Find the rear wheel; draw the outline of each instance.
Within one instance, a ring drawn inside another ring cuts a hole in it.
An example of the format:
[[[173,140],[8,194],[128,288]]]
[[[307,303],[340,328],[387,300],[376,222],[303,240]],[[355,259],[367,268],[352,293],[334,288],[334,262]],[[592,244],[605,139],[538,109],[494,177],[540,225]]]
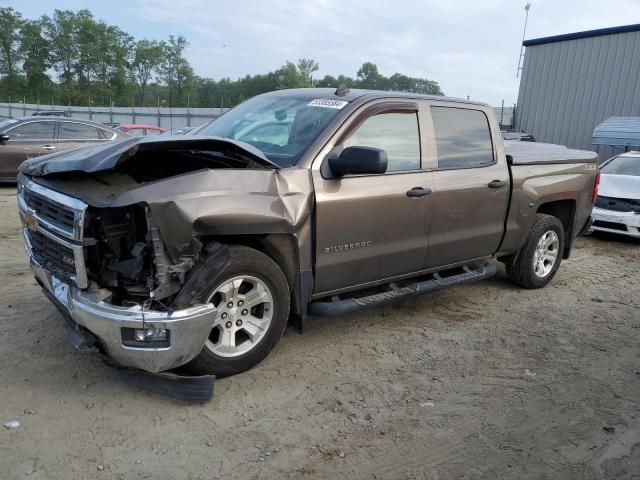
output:
[[[287,322],[289,313],[289,289],[285,276],[277,264],[265,254],[250,248],[241,246],[233,246],[228,249],[232,260],[228,267],[211,278],[197,301],[215,305],[217,310],[217,318],[200,354],[186,366],[189,370],[201,374],[214,374],[218,376],[229,376],[249,369],[264,359],[281,337]]]
[[[561,263],[564,249],[564,229],[559,219],[553,216],[544,214],[537,214],[536,218],[525,243],[515,258],[506,262],[507,275],[511,281],[526,288],[534,289],[546,286],[554,277]]]

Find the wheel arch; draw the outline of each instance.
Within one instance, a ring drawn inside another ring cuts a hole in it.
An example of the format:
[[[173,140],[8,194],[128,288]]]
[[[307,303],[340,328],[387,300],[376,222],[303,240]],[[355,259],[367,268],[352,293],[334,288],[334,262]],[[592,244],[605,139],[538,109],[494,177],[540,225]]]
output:
[[[300,254],[297,240],[294,235],[274,233],[262,235],[227,235],[208,236],[201,239],[202,244],[205,245],[216,242],[226,245],[240,245],[257,250],[271,258],[280,268],[284,274],[289,287],[291,302],[291,312],[302,317],[306,316],[306,311],[311,293],[305,294],[304,282],[309,280],[302,278],[300,266]]]
[[[563,226],[565,238],[564,244],[563,259],[569,258],[575,237],[576,199],[562,199],[545,202],[539,205],[536,213],[551,215],[559,219]]]

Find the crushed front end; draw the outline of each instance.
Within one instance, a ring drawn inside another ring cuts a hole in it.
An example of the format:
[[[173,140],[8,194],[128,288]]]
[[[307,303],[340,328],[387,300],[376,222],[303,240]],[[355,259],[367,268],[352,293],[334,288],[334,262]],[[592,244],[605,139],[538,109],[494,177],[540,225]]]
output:
[[[195,305],[173,310],[168,302],[181,288],[186,274],[196,261],[196,257],[185,257],[174,260],[168,255],[148,208],[143,204],[114,208],[93,208],[82,201],[38,184],[25,175],[20,175],[18,187],[18,202],[26,249],[34,275],[47,294],[75,328],[88,330],[96,336],[105,352],[120,364],[153,372],[164,371],[187,363],[200,352],[215,320],[216,313],[214,305]]]

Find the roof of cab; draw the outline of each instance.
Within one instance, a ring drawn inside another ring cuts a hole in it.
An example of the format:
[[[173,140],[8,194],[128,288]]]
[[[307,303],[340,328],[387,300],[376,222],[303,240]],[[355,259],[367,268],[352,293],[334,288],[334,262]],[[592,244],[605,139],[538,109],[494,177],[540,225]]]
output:
[[[470,104],[475,105],[490,106],[486,103],[456,98],[437,95],[428,95],[409,92],[386,91],[361,89],[344,89],[341,95],[336,94],[337,90],[334,88],[301,88],[297,89],[286,89],[269,92],[263,95],[280,95],[303,94],[306,96],[321,98],[328,98],[350,102],[358,99],[395,98],[400,98],[421,99],[452,102]]]

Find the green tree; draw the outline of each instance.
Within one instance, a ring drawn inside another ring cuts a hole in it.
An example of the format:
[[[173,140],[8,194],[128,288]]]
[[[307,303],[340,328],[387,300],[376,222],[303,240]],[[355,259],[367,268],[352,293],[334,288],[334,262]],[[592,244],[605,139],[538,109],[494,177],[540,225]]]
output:
[[[355,79],[347,75],[327,76],[316,80],[312,77],[319,69],[319,63],[310,58],[301,58],[295,63],[288,61],[273,71],[255,75],[247,75],[236,80],[225,78],[217,81],[198,77],[184,55],[189,42],[183,37],[170,35],[167,42],[145,39],[136,42],[131,35],[117,27],[95,18],[90,10],[55,10],[51,18],[44,16],[36,20],[24,20],[19,12],[11,8],[0,8],[0,84],[0,90],[6,98],[20,94],[33,101],[55,96],[64,103],[102,105],[108,105],[112,101],[121,105],[130,105],[136,94],[142,106],[150,103],[150,97],[161,105],[184,106],[190,101],[191,106],[232,106],[248,98],[271,90],[314,86],[336,88],[340,86],[409,91],[420,93],[443,94],[437,82],[428,79],[411,77],[398,73],[390,77],[383,76],[373,62],[365,62],[358,70]],[[55,80],[49,77],[52,68],[56,73]]]
[[[170,35],[165,48],[164,56],[164,60],[160,67],[160,77],[168,86],[170,90],[169,93],[175,95],[172,99],[172,104],[177,105],[184,104],[184,100],[185,88],[191,86],[194,74],[192,69],[184,55],[184,51],[189,44],[184,37]]]
[[[297,68],[302,86],[309,87],[313,86],[312,74],[319,70],[319,64],[315,60],[308,58],[302,58],[298,60]]]
[[[44,16],[41,19],[25,22],[20,31],[20,48],[21,54],[24,59],[22,67],[27,81],[27,88],[30,95],[34,95],[38,98],[51,88],[51,81],[46,71],[52,66],[52,57],[50,45],[45,35],[51,21],[48,17]]]
[[[390,90],[402,91],[425,94],[440,95],[444,95],[437,83],[431,80],[415,78],[406,76],[396,72],[389,80],[390,82]]]
[[[131,53],[134,49],[134,38],[130,35],[117,27],[106,25],[104,29],[100,28],[101,34],[99,37],[100,47],[100,52],[97,56],[97,69],[98,85],[104,98],[104,102],[108,104],[113,99],[129,99],[128,93],[133,91],[129,74]]]
[[[92,79],[99,77],[100,57],[106,53],[101,51],[102,38],[106,33],[106,26],[103,22],[97,23],[89,10],[84,9],[77,12],[73,21],[74,29],[72,35],[77,45],[77,54],[73,63],[73,69],[75,77],[78,83],[79,91],[84,101],[91,96],[90,88]]]
[[[326,75],[323,78],[316,81],[315,86],[319,87],[320,88],[336,88],[339,86],[338,79],[330,75]]]
[[[15,87],[15,78],[17,71],[17,67],[22,57],[21,52],[19,38],[20,40],[20,31],[24,22],[21,14],[10,7],[6,8],[0,8],[0,73],[6,76],[8,90],[12,93]]]
[[[54,69],[59,73],[65,87],[66,93],[70,95],[73,81],[73,72],[74,64],[78,56],[78,46],[76,42],[75,27],[76,29],[76,15],[73,11],[67,10],[55,10],[48,31],[47,37],[51,44],[51,53],[54,60],[53,65]]]
[[[160,41],[144,39],[136,42],[131,68],[132,74],[140,93],[140,102],[144,107],[146,89],[149,82],[154,74],[162,64],[164,53],[166,49],[166,44]]]
[[[365,62],[357,72],[357,77],[359,81],[359,85],[361,88],[376,89],[380,89],[384,87],[381,85],[383,78],[380,74],[378,68],[376,64],[369,62]]]

